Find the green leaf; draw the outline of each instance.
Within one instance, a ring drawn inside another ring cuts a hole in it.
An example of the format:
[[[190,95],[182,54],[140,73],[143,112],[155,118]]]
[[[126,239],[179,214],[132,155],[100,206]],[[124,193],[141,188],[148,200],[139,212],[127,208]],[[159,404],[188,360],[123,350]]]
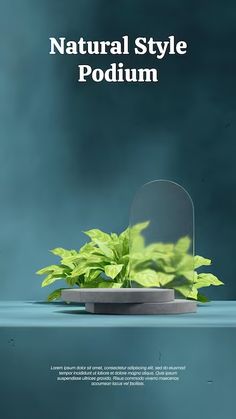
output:
[[[76,263],[82,259],[84,258],[84,254],[81,254],[77,252],[76,254],[72,255],[70,255],[62,257],[61,262],[61,264],[67,265],[72,263]]]
[[[99,239],[94,239],[94,241],[105,256],[113,260],[114,260],[114,254],[112,249],[103,242],[98,240]]]
[[[196,275],[198,274],[192,270],[188,271],[184,271],[179,273],[178,275],[182,276],[187,279],[190,283],[193,283]]]
[[[191,284],[184,283],[177,286],[174,286],[174,289],[186,298],[194,299],[197,300],[198,290]]]
[[[79,254],[88,253],[92,252],[94,250],[95,246],[93,242],[87,242],[89,243],[85,243],[81,248],[80,247]]]
[[[194,257],[194,269],[196,269],[202,266],[207,266],[211,265],[211,260],[198,255],[197,255],[195,256]]]
[[[199,293],[198,292],[197,300],[202,303],[205,303],[210,301],[207,297]]]
[[[127,228],[121,233],[120,234],[118,237],[119,237],[119,240],[123,240],[129,238],[130,230],[129,226],[128,228]]]
[[[85,281],[90,282],[90,281],[94,281],[97,277],[98,278],[102,271],[103,270],[92,268],[86,273],[85,280]]]
[[[61,296],[61,291],[66,288],[60,288],[58,289],[57,289],[50,293],[47,298],[47,301],[51,302],[56,300],[60,298]]]
[[[123,284],[122,283],[118,283],[116,282],[112,284],[112,288],[121,288]]]
[[[77,256],[72,256],[64,258],[61,261],[62,265],[64,265],[71,270],[73,270],[76,265],[80,260],[82,259]]]
[[[44,287],[50,285],[56,281],[62,279],[62,276],[56,276],[54,275],[50,274],[47,276],[46,277],[41,284],[41,287]]]
[[[131,249],[131,253],[137,252],[141,252],[145,251],[145,241],[143,236],[139,235],[133,237],[132,236],[130,245]]]
[[[179,262],[177,263],[176,268],[176,272],[179,273],[185,272],[188,271],[192,271],[193,273],[194,267],[194,259],[192,255],[184,254],[183,254]]]
[[[81,263],[85,263],[89,266],[99,265],[104,266],[111,260],[106,256],[103,254],[91,254],[89,257],[82,260]]]
[[[112,281],[101,281],[99,282],[98,283],[98,288],[113,288],[114,284],[114,282]]]
[[[151,221],[145,221],[145,222],[134,224],[136,225],[133,225],[129,228],[129,232],[131,232],[131,234],[139,234],[149,226],[150,222]]]
[[[57,265],[51,265],[49,266],[48,266],[37,271],[36,274],[40,275],[47,274],[51,273],[58,270],[59,268],[59,266]]]
[[[100,266],[88,266],[86,271],[85,274],[85,278],[86,282],[88,279],[89,281],[93,279],[99,275],[103,270]]]
[[[160,278],[157,272],[152,269],[145,269],[141,271],[134,274],[133,275],[131,279],[131,280],[136,282],[144,287],[159,287],[160,285]]]
[[[198,298],[198,291],[193,285],[192,288],[189,293],[190,294],[186,294],[186,296],[188,299],[192,299],[197,300]]]
[[[157,286],[157,287],[161,286],[165,286],[169,283],[174,279],[174,275],[173,274],[169,274],[162,272],[158,272],[153,269],[151,269],[147,268],[139,271],[133,272],[130,276],[131,280],[132,280],[138,283],[144,287],[148,287]]]
[[[71,277],[76,277],[82,275],[83,275],[87,272],[88,268],[87,264],[85,263],[81,263],[73,269],[71,273]]]
[[[174,274],[170,274],[161,272],[157,272],[159,281],[161,286],[165,286],[173,280],[175,276]]]
[[[175,273],[175,269],[174,267],[163,264],[161,266],[164,272],[169,273],[173,273],[173,274]]]
[[[119,242],[121,255],[124,255],[122,256],[129,254],[129,247],[130,241],[129,239],[130,229],[128,228],[122,232],[119,236]]]
[[[69,274],[71,275],[67,275],[67,277],[65,279],[66,283],[71,287],[73,287],[75,285],[80,285],[81,282],[84,282],[85,277],[83,276],[85,275],[75,275]]]
[[[62,258],[72,256],[77,254],[77,251],[75,250],[67,250],[63,248],[56,248],[49,251],[55,255],[60,256]]]
[[[114,284],[114,281],[106,280],[105,280],[101,278],[98,278],[93,281],[87,282],[86,282],[80,287],[83,288],[112,288]]]
[[[119,236],[115,233],[111,233],[110,238],[111,236],[111,238],[114,242],[118,242],[119,240]]]
[[[110,264],[105,266],[105,274],[109,277],[113,279],[115,279],[117,276],[121,271],[124,265],[122,264]]]
[[[110,235],[98,229],[90,229],[92,230],[84,231],[84,235],[85,234],[90,237],[92,241],[98,240],[100,242],[104,243],[108,243],[112,240],[111,239]]]
[[[195,286],[197,289],[210,286],[211,285],[218,286],[223,285],[223,282],[219,280],[216,276],[210,273],[202,273],[197,275]]]
[[[152,252],[164,253],[166,255],[172,255],[173,253],[174,248],[174,244],[172,243],[164,243],[161,242],[157,243],[153,243],[146,246],[146,250],[148,250]]]
[[[177,242],[174,248],[175,252],[183,254],[183,253],[187,253],[188,249],[189,250],[191,242],[190,238],[187,236],[180,238]]]

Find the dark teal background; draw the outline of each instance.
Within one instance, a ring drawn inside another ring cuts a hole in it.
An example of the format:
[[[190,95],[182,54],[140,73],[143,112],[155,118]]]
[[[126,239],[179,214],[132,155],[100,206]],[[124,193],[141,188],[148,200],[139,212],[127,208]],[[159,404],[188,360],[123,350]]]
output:
[[[13,328],[0,328],[1,360],[1,409],[4,419],[39,419],[43,418],[100,419],[106,418],[117,419],[154,419],[171,419],[175,417],[183,419],[235,418],[234,384],[235,368],[235,354],[232,349],[236,343],[235,328],[113,328],[81,328],[77,327],[57,328]],[[50,365],[160,365],[186,365],[186,371],[182,374],[179,382],[148,383],[143,387],[91,387],[83,382],[57,382],[55,376],[50,370]]]
[[[72,304],[33,302],[7,302],[0,302],[0,369],[1,373],[0,392],[1,419],[81,419],[190,419],[235,419],[235,381],[236,367],[235,358],[236,336],[236,302],[213,302],[205,304],[199,304],[197,313],[166,316],[141,316],[93,315],[85,312],[84,307]],[[57,382],[55,374],[50,371],[50,365],[58,366],[89,365],[125,366],[158,365],[186,366],[186,371],[180,374],[180,381],[148,383],[143,387],[91,387],[83,382]]]
[[[214,260],[213,271],[226,283],[225,287],[209,290],[208,296],[219,299],[236,299],[234,258],[236,201],[235,196],[236,177],[235,166],[236,98],[235,79],[236,61],[235,57],[236,9],[234,1],[135,1],[119,1],[115,2],[98,0],[68,1],[0,0],[1,53],[1,72],[0,77],[1,103],[0,168],[0,253],[1,299],[36,299],[45,297],[45,291],[40,289],[40,280],[33,274],[38,268],[54,261],[47,251],[56,246],[79,247],[83,240],[80,230],[97,227],[110,231],[120,231],[128,224],[129,207],[134,194],[138,187],[149,180],[165,178],[179,182],[188,190],[194,200],[196,212],[196,251]],[[117,39],[129,34],[131,41],[138,36],[166,39],[171,34],[188,42],[187,56],[171,56],[162,61],[146,56],[125,56],[121,59],[128,67],[158,67],[160,71],[160,82],[156,84],[139,84],[77,83],[77,64],[83,63],[105,68],[117,59],[111,56],[89,57],[49,56],[49,36],[65,36],[70,39]]]

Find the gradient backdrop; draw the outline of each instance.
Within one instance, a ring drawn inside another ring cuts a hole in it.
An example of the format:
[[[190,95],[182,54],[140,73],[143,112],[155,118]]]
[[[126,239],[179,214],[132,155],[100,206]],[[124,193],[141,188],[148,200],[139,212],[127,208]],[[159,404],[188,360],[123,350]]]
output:
[[[84,239],[80,231],[95,227],[110,231],[120,231],[128,224],[129,207],[136,189],[147,181],[160,178],[171,179],[183,185],[194,199],[196,214],[196,251],[214,260],[213,270],[227,285],[223,287],[209,290],[208,295],[216,299],[236,299],[235,260],[236,172],[235,167],[236,137],[235,38],[236,6],[234,1],[204,1],[192,2],[185,0],[145,1],[63,0],[0,0],[1,56],[0,93],[1,102],[0,171],[0,257],[0,299],[43,299],[49,290],[40,290],[40,278],[33,274],[38,268],[54,261],[48,250],[56,246],[79,247]],[[117,60],[115,56],[86,57],[52,56],[48,54],[50,36],[65,36],[70,39],[120,39],[122,35],[129,35],[132,39],[141,36],[163,39],[172,34],[188,42],[188,54],[184,56],[172,56],[160,62],[149,56],[124,56],[121,60],[129,67],[160,67],[160,82],[156,84],[141,84],[77,83],[77,63],[88,63],[95,67],[106,67]]]

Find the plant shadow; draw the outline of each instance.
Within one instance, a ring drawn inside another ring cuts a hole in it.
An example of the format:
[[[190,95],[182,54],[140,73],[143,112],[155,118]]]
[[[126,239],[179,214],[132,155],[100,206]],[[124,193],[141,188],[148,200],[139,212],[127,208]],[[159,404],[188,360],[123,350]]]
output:
[[[55,313],[60,314],[66,314],[79,315],[79,314],[81,315],[85,315],[90,314],[84,310],[79,310],[79,309],[77,310],[65,310],[55,311]],[[81,307],[83,307],[82,304]]]
[[[65,306],[63,307],[72,306],[78,306],[76,307],[80,306],[82,307],[85,305],[81,304],[75,303],[70,302],[72,303],[68,303],[61,301],[56,302],[40,301],[35,301],[30,303],[42,305],[60,306]]]

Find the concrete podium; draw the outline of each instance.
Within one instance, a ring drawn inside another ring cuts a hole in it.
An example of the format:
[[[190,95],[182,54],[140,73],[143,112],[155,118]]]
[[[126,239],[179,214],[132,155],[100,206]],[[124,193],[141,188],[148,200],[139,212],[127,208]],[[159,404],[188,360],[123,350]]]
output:
[[[74,288],[63,290],[61,296],[63,301],[70,302],[85,303],[85,310],[90,313],[97,314],[117,314],[121,315],[126,314],[145,315],[179,314],[196,312],[197,308],[197,303],[194,301],[183,299],[175,299],[174,289],[150,288],[122,288],[114,290],[115,289]]]
[[[71,304],[53,303],[21,302],[14,301],[0,303],[0,366],[1,370],[0,403],[1,417],[5,419],[49,419],[53,418],[88,419],[144,419],[170,419],[174,418],[189,419],[235,419],[236,334],[236,301],[214,302],[199,306],[197,313],[166,316],[130,315],[94,315],[86,313],[84,307]],[[51,367],[63,365],[118,366],[158,365],[185,366],[185,370],[179,381],[149,382],[143,386],[91,386],[88,382],[68,381],[57,381]]]

